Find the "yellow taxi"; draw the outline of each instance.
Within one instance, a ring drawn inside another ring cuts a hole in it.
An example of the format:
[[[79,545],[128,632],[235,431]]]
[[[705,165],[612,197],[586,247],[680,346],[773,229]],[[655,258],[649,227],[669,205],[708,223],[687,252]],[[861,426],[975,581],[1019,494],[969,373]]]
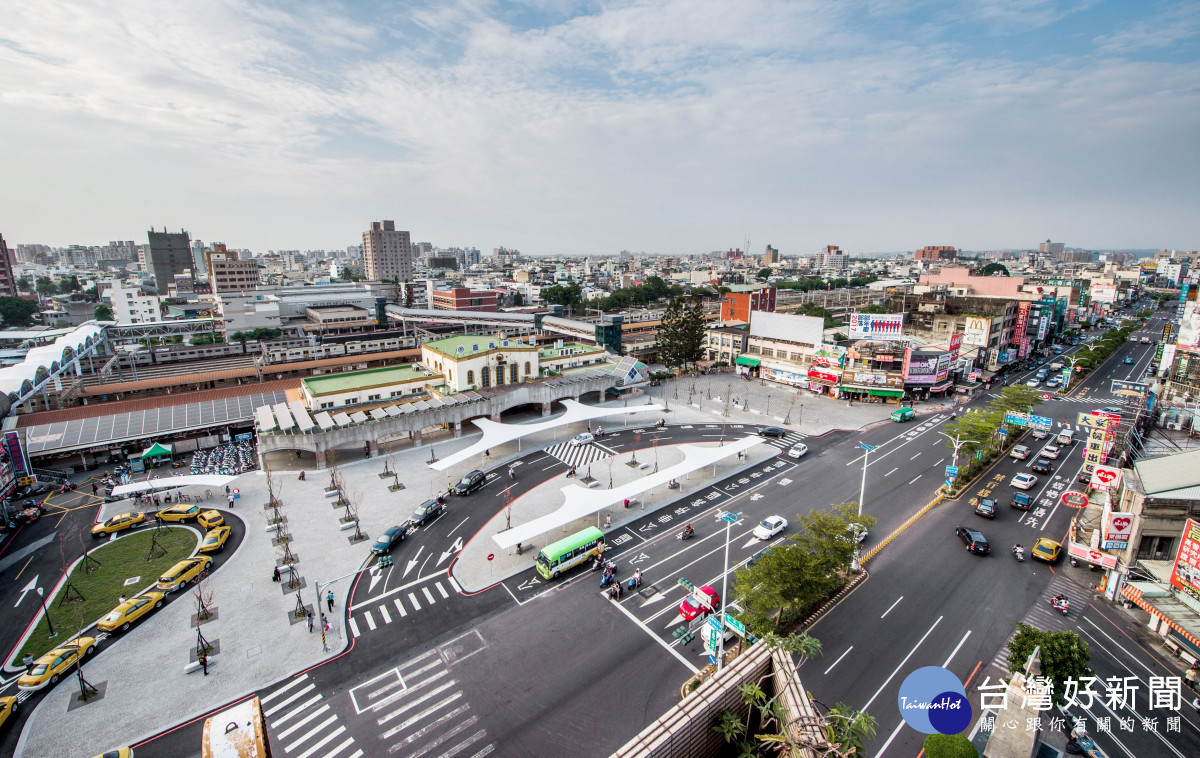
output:
[[[200,573],[208,568],[213,560],[207,556],[193,556],[179,562],[160,577],[157,583],[157,589],[166,592],[172,592],[180,588],[193,579],[197,577]]]
[[[18,708],[18,702],[15,696],[0,697],[0,726],[7,722],[10,717],[14,715]]]
[[[198,550],[203,553],[215,552],[222,549],[231,534],[231,527],[227,526],[219,526],[207,532]]]
[[[134,758],[134,753],[132,749],[128,747],[121,747],[114,750],[108,751],[99,755],[93,757],[95,758]]]
[[[1045,538],[1039,538],[1032,548],[1031,553],[1031,557],[1050,563],[1055,562],[1059,557],[1062,547],[1061,543]]]
[[[53,685],[81,658],[93,654],[95,650],[95,638],[84,636],[67,642],[43,655],[35,662],[30,670],[18,679],[18,689],[33,691],[40,690],[49,685]]]
[[[130,528],[145,521],[145,512],[128,512],[116,515],[105,521],[97,524],[93,526],[91,532],[94,537],[100,537]]]
[[[161,607],[163,603],[164,593],[156,591],[149,591],[144,594],[129,599],[121,603],[97,623],[97,630],[107,632],[112,632],[119,628],[124,631],[129,629],[133,622],[148,614],[151,610]]]
[[[200,514],[197,521],[200,526],[207,530],[220,526],[224,523],[223,517],[218,510],[209,510]]]
[[[163,521],[170,522],[183,522],[189,519],[197,518],[200,512],[200,506],[191,504],[181,503],[157,512],[156,516]]]

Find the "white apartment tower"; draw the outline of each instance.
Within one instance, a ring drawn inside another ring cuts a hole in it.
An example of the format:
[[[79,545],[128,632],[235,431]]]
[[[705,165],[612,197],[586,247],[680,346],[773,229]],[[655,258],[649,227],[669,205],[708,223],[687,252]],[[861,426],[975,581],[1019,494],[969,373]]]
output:
[[[400,282],[410,280],[412,275],[412,248],[409,231],[397,231],[393,220],[371,222],[371,228],[362,234],[363,246],[364,272],[368,281],[394,280]]]

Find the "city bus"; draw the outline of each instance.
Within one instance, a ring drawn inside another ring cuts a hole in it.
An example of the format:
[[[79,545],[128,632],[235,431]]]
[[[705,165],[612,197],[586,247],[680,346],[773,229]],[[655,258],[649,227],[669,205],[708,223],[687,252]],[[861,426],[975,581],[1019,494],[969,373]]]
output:
[[[210,717],[205,721],[203,729],[202,758],[271,758],[271,751],[265,722],[259,698],[254,696]]]
[[[601,554],[605,550],[604,534],[597,527],[590,527],[558,541],[541,550],[536,559],[536,570],[545,579],[552,579],[573,567]]]

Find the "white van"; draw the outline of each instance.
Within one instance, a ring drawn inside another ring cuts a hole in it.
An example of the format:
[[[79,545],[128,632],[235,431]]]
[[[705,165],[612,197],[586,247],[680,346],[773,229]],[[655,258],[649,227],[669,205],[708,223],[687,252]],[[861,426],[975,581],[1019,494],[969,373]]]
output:
[[[1056,440],[1060,446],[1069,446],[1073,444],[1075,434],[1074,430],[1067,428],[1063,428],[1059,433]]]

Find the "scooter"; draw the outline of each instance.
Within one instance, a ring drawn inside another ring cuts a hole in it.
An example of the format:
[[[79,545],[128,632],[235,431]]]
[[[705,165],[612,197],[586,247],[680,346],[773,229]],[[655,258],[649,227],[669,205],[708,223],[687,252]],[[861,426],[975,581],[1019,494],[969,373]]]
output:
[[[1014,547],[1012,551],[1014,556],[1018,562],[1024,562],[1025,558],[1023,549]]]
[[[632,591],[640,587],[641,581],[640,575],[636,575],[629,579],[626,583],[626,590]]]
[[[1069,604],[1069,600],[1064,596],[1057,596],[1051,598],[1049,602],[1054,609],[1058,611],[1064,616],[1068,616]]]
[[[679,538],[682,540],[686,540],[691,538],[694,534],[694,530],[685,529],[680,533]]]

